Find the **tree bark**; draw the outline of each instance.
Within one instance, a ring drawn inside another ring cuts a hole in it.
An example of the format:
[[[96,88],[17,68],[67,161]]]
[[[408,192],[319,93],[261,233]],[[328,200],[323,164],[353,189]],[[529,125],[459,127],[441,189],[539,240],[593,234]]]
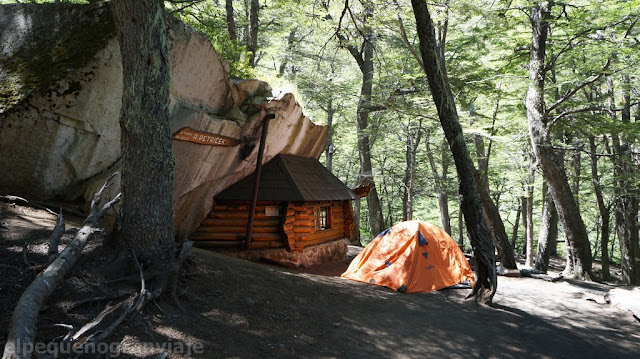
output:
[[[153,271],[162,272],[156,289],[163,291],[170,277],[167,273],[177,274],[177,263],[174,254],[176,248],[172,215],[173,207],[174,163],[168,114],[169,96],[169,67],[165,25],[163,17],[164,2],[160,0],[140,1],[112,0],[112,8],[122,56],[123,72],[123,94],[120,118],[122,155],[122,236],[129,239],[137,256],[142,263]]]
[[[360,246],[361,244],[360,226],[361,214],[361,198],[359,197],[353,201],[353,216],[354,222],[353,227],[351,233],[350,244]]]
[[[531,177],[529,183],[525,184],[526,192],[526,204],[525,221],[522,223],[525,223],[526,250],[525,253],[525,267],[529,268],[533,267],[534,247],[533,213],[533,196],[534,192],[533,183],[533,171],[531,171]]]
[[[481,178],[481,174],[476,171],[475,176],[476,184],[482,204],[484,217],[492,235],[499,259],[502,266],[507,269],[517,269],[517,266],[513,249],[508,239],[507,233],[497,207],[491,198],[488,189],[488,182],[485,186]]]
[[[631,154],[631,146],[624,136],[613,135],[612,139],[615,156],[613,157],[616,182],[615,190],[616,196],[615,216],[616,230],[618,236],[621,256],[621,266],[623,279],[629,284],[636,284],[640,283],[639,265],[636,259],[636,253],[639,241],[637,220],[638,212],[638,191],[635,184],[637,174]],[[623,80],[624,107],[622,113],[622,123],[629,123],[631,119],[630,80],[629,75],[624,75]]]
[[[610,279],[610,267],[608,251],[610,232],[610,208],[605,204],[603,194],[602,188],[600,184],[600,176],[598,172],[598,158],[596,154],[596,150],[595,137],[590,135],[589,140],[591,156],[591,163],[592,181],[601,219],[601,241],[600,245],[601,251],[602,280],[606,281]]]
[[[511,269],[517,269],[513,248],[509,242],[505,227],[499,212],[498,208],[491,197],[488,178],[488,171],[489,159],[485,149],[483,137],[474,134],[473,138],[476,151],[478,169],[474,174],[475,181],[482,203],[484,216],[491,232],[501,264],[504,268]],[[477,117],[473,102],[470,105],[470,115],[473,119]]]
[[[514,224],[512,236],[512,248],[514,248],[514,252],[515,252],[517,239],[518,237],[518,233],[520,218],[522,211],[523,206],[522,202],[522,198],[520,198],[518,203],[518,207],[517,207],[515,224]]]
[[[327,147],[325,152],[326,168],[332,173],[332,169],[333,157],[335,150],[333,143],[333,118],[334,116],[333,99],[329,97],[327,105],[327,125],[329,130],[328,132]]]
[[[528,222],[529,218],[528,213],[529,208],[528,203],[528,197],[526,196],[522,196],[521,198],[521,202],[522,208],[521,206],[522,218],[522,225],[524,229],[524,237],[522,243],[521,253],[522,255],[526,255],[527,245],[527,234]]]
[[[228,32],[231,40],[237,40],[237,34],[235,20],[234,15],[233,0],[225,0],[226,19],[227,29]]]
[[[569,265],[565,268],[564,275],[581,278],[591,276],[592,256],[586,228],[583,221],[559,157],[552,146],[550,133],[547,127],[544,98],[545,78],[545,58],[547,37],[549,30],[549,26],[551,3],[546,1],[541,1],[531,9],[530,18],[532,29],[532,42],[529,66],[529,83],[526,100],[527,115],[531,140],[537,160],[547,181],[567,239]]]
[[[249,25],[249,32],[247,40],[247,50],[249,53],[249,65],[254,68],[256,64],[256,60],[258,45],[259,9],[259,0],[250,0]]]
[[[440,121],[454,158],[459,181],[459,192],[462,197],[462,210],[465,217],[467,229],[474,252],[476,263],[476,282],[471,295],[486,296],[485,301],[490,303],[497,288],[497,277],[494,253],[495,249],[491,235],[482,214],[482,205],[474,181],[474,166],[466,144],[451,91],[446,86],[442,71],[438,53],[436,47],[435,29],[426,4],[423,0],[412,0],[412,5],[416,21],[420,52],[424,63],[431,93],[437,108]]]
[[[417,129],[413,130],[411,125],[407,126],[405,150],[405,171],[403,193],[403,221],[412,220],[413,218],[413,206],[415,187],[414,185],[417,162],[417,158],[416,156],[423,132],[422,125],[422,120],[421,118]]]
[[[427,138],[425,142],[425,145],[429,163],[432,171],[432,175],[434,179],[438,197],[438,201],[440,216],[440,221],[443,228],[450,236],[451,234],[451,222],[449,213],[448,198],[446,187],[446,183],[448,170],[448,158],[443,148],[442,154],[442,175],[440,175],[437,169],[433,154],[431,150],[427,133]],[[458,244],[462,249],[463,244],[459,236]],[[446,146],[444,142],[442,146]]]
[[[370,111],[373,86],[374,65],[373,60],[373,42],[375,38],[373,30],[368,22],[373,17],[373,4],[365,1],[363,21],[365,29],[362,50],[358,50],[355,46],[349,45],[347,48],[356,61],[362,74],[362,81],[360,97],[357,107],[357,116],[356,123],[360,164],[360,173],[358,182],[362,182],[365,178],[370,180],[374,184],[367,198],[367,206],[369,214],[369,227],[373,237],[385,229],[381,205],[373,176],[373,170],[371,158],[371,147],[370,140],[367,130]]]
[[[558,225],[558,218],[553,201],[552,197],[548,189],[548,185],[544,181],[542,190],[543,196],[543,207],[540,230],[537,249],[534,266],[534,269],[546,272],[548,270],[549,260],[553,251],[553,247],[557,245]]]

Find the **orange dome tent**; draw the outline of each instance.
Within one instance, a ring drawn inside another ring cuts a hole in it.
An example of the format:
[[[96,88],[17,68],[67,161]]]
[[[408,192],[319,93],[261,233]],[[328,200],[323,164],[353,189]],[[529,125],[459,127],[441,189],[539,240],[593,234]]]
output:
[[[453,240],[444,230],[423,221],[414,220],[399,223],[379,234],[359,255],[355,257],[342,277],[354,280],[388,287],[395,290],[409,293],[433,291],[469,281],[472,285],[474,279],[474,275],[464,255]]]

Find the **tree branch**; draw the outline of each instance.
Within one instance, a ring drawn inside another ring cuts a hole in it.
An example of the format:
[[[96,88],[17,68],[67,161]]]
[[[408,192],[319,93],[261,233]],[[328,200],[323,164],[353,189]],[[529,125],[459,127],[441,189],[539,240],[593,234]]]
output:
[[[112,201],[106,204],[102,210],[98,210],[102,193],[109,185],[109,181],[115,176],[111,176],[95,196],[92,202],[91,213],[87,218],[83,226],[77,233],[71,242],[60,254],[26,289],[17,303],[12,316],[9,332],[4,350],[3,358],[29,358],[31,354],[28,348],[33,348],[33,341],[35,336],[38,314],[45,301],[64,279],[66,275],[73,267],[92,234],[98,231],[97,225],[98,215],[102,214],[119,199],[119,195]]]
[[[603,67],[599,74],[598,74],[593,78],[579,85],[572,90],[568,92],[561,98],[552,105],[545,110],[545,115],[549,115],[548,114],[570,98],[583,88],[596,82],[605,74],[604,71],[609,67],[611,63],[611,59],[609,58]]]
[[[398,15],[398,20],[400,31],[401,37],[405,45],[409,50],[414,58],[417,62],[423,71],[426,71],[425,66],[421,58],[415,49],[409,41],[407,36],[403,22],[403,21],[400,15]],[[396,2],[396,6],[400,7],[397,1]]]

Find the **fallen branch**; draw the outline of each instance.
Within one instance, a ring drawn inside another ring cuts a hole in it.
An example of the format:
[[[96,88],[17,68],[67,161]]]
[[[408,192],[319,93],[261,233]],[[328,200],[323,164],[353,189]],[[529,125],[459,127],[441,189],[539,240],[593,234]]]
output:
[[[62,210],[61,208],[58,216],[58,220],[49,240],[48,257],[48,264],[52,263],[58,255],[58,249],[59,243],[65,230],[65,226],[64,219],[62,214]]]
[[[75,264],[79,255],[92,235],[100,230],[96,227],[98,219],[112,206],[119,201],[120,194],[100,209],[98,207],[101,201],[103,191],[108,187],[115,174],[108,178],[104,185],[94,196],[91,207],[91,211],[83,226],[77,233],[71,242],[60,254],[29,286],[24,292],[17,303],[12,316],[9,332],[2,359],[31,358],[34,337],[36,332],[35,328],[39,312],[46,300],[50,295],[63,280],[66,275]]]
[[[34,203],[31,202],[21,197],[11,195],[8,195],[4,196],[0,196],[0,201],[1,201],[14,204],[18,203],[21,205],[38,209],[44,210],[54,215],[58,215],[57,214],[48,208],[44,206]]]
[[[113,312],[122,306],[127,302],[123,301],[115,305],[107,305],[104,310],[97,315],[93,320],[86,324],[82,327],[70,337],[70,342],[76,342],[80,339],[82,335],[95,327],[102,322],[105,317]]]
[[[73,310],[78,307],[86,304],[91,303],[107,300],[111,301],[112,300],[119,299],[129,295],[130,294],[122,293],[120,294],[108,296],[99,296],[87,298],[75,302],[67,308],[66,308],[65,312],[68,312]]]

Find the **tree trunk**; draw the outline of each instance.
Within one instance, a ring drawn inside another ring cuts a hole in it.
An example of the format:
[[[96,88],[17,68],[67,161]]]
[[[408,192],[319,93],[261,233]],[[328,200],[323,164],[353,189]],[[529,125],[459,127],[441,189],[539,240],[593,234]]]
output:
[[[454,158],[459,180],[459,192],[462,197],[462,210],[466,220],[466,226],[474,252],[476,263],[476,283],[473,290],[472,295],[486,295],[486,302],[491,302],[497,287],[497,277],[494,253],[495,249],[491,234],[482,215],[482,205],[474,181],[474,166],[466,144],[451,91],[446,86],[441,67],[436,45],[435,30],[426,3],[421,0],[412,0],[412,5],[414,12],[420,46],[419,46],[432,96],[437,108],[440,121]]]
[[[475,176],[476,184],[482,204],[484,217],[492,235],[501,265],[505,268],[510,269],[517,269],[517,266],[513,249],[508,239],[505,228],[497,207],[492,200],[488,188],[488,184],[486,185],[482,183],[481,174],[476,171]]]
[[[231,40],[237,40],[237,34],[235,21],[234,16],[233,0],[225,0],[226,18],[227,29]]]
[[[534,247],[533,213],[533,177],[530,182],[526,184],[526,221],[523,223],[526,223],[525,229],[526,239],[525,267],[529,268],[533,267]]]
[[[553,247],[557,245],[558,225],[558,218],[553,201],[552,197],[548,189],[546,181],[543,184],[543,207],[540,230],[536,255],[535,259],[534,268],[545,272],[548,270],[549,260],[553,251]]]
[[[589,140],[591,156],[591,163],[592,181],[602,222],[601,225],[601,244],[600,242],[601,252],[602,280],[606,281],[610,279],[610,266],[608,253],[608,249],[610,230],[610,208],[605,204],[601,186],[600,183],[600,177],[598,173],[598,158],[595,151],[597,150],[594,136],[590,136]]]
[[[349,242],[350,244],[360,246],[361,244],[360,228],[361,206],[361,198],[359,197],[353,201],[353,221],[354,219],[353,227],[351,233],[351,237]]]
[[[371,148],[369,136],[367,132],[368,120],[370,112],[373,83],[374,68],[373,57],[373,42],[375,38],[373,30],[368,23],[369,19],[373,16],[373,4],[367,2],[365,5],[363,21],[365,24],[365,32],[361,51],[351,44],[347,48],[358,64],[362,74],[362,82],[359,102],[357,108],[357,118],[356,123],[360,164],[360,176],[357,182],[362,182],[366,177],[374,184],[367,198],[367,206],[369,214],[369,226],[372,237],[385,230],[382,209],[373,177],[373,171],[371,157]]]
[[[522,212],[522,208],[523,204],[522,203],[522,199],[520,198],[518,207],[517,208],[515,224],[514,224],[512,236],[512,247],[515,253],[516,248],[516,244],[518,236],[518,233],[520,218]]]
[[[287,47],[284,58],[283,59],[278,69],[278,72],[280,76],[284,75],[286,68],[288,64],[291,52],[295,43],[296,38],[295,37],[296,31],[295,29],[291,31],[290,32],[287,39]],[[328,113],[330,108],[332,99],[330,97],[329,102],[329,107],[327,110]]]
[[[164,2],[159,0],[147,1],[113,0],[112,8],[122,56],[123,72],[123,93],[120,119],[122,155],[122,173],[121,177],[122,199],[122,235],[131,241],[134,250],[141,262],[153,271],[164,272],[164,276],[157,277],[160,281],[157,289],[163,291],[169,278],[166,273],[177,274],[177,263],[174,254],[176,248],[172,215],[173,211],[174,162],[168,114],[169,96],[169,67],[165,25],[163,17]]]
[[[413,131],[411,124],[407,127],[405,151],[405,171],[403,193],[403,221],[412,220],[413,218],[414,185],[417,162],[416,156],[423,132],[422,125],[422,118],[420,121],[417,130]]]
[[[550,2],[542,1],[531,9],[530,18],[532,29],[532,39],[531,54],[529,66],[529,84],[526,101],[527,115],[531,140],[537,160],[547,181],[566,236],[567,241],[569,264],[565,270],[565,275],[582,278],[591,274],[592,258],[588,234],[566,176],[562,162],[552,146],[550,133],[548,131],[544,100],[545,76],[545,57],[547,37],[549,31],[550,9]]]
[[[332,173],[332,168],[333,156],[335,152],[335,148],[333,144],[333,118],[334,116],[333,99],[329,98],[327,106],[327,125],[329,130],[328,132],[327,147],[325,153],[326,164],[326,168]]]
[[[258,45],[259,9],[259,0],[250,0],[249,26],[249,32],[247,40],[247,50],[249,53],[249,65],[255,68]]]
[[[458,246],[462,249],[464,249],[464,217],[462,211],[462,202],[460,199],[458,202],[458,213],[459,211],[458,218]]]
[[[579,201],[580,187],[581,165],[581,150],[576,150],[573,154],[572,159],[572,163],[574,172],[573,185],[572,192],[576,202],[577,207],[579,212],[580,208]],[[573,144],[577,147],[581,145],[576,141],[577,142]]]
[[[437,192],[441,224],[444,230],[451,236],[451,222],[449,213],[448,198],[446,187],[446,182],[448,170],[448,158],[443,148],[442,154],[442,176],[438,172],[428,138],[429,134],[427,132],[425,144],[428,159],[434,180]],[[458,245],[462,248],[463,244],[459,237]],[[442,146],[446,146],[444,142]]]
[[[488,226],[492,234],[501,264],[504,268],[511,269],[517,269],[513,248],[509,242],[505,227],[499,212],[498,208],[491,197],[488,179],[488,168],[489,160],[485,149],[483,137],[474,134],[474,141],[477,157],[478,170],[474,174],[475,181],[482,203],[484,216]],[[473,102],[471,103],[470,114],[472,118],[477,117]]]
[[[627,284],[636,284],[640,283],[638,264],[636,260],[636,254],[638,243],[638,226],[637,222],[638,210],[638,192],[635,185],[637,174],[631,154],[631,147],[625,139],[624,135],[622,136],[612,135],[615,156],[613,157],[615,169],[616,184],[615,188],[616,194],[615,219],[620,248],[622,276]],[[631,121],[630,102],[630,77],[626,74],[623,79],[624,108],[622,112],[622,122],[626,124]]]

